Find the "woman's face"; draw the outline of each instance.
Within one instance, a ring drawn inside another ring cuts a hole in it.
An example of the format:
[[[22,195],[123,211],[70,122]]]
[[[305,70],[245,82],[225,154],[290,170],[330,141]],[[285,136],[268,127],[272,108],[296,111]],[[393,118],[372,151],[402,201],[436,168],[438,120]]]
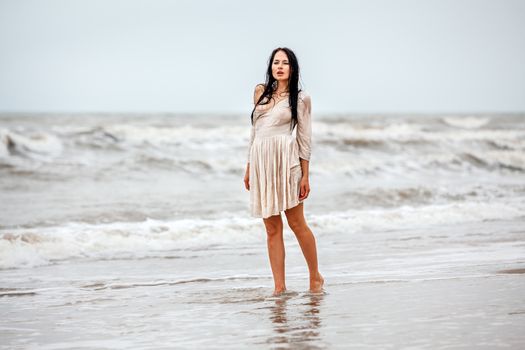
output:
[[[284,51],[278,51],[275,55],[273,59],[272,66],[272,74],[275,79],[279,81],[283,81],[285,82],[289,79],[290,75],[290,67],[287,55]]]

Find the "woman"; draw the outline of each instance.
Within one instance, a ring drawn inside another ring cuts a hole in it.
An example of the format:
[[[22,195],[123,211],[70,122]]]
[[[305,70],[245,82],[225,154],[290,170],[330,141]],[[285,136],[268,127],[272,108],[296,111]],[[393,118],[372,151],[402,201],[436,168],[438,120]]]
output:
[[[275,285],[274,295],[280,294],[286,291],[285,278],[285,251],[283,237],[283,224],[280,212],[284,211],[289,226],[297,238],[308,266],[310,278],[310,291],[316,293],[321,292],[324,282],[323,278],[319,272],[318,267],[315,237],[305,221],[303,210],[303,202],[308,196],[310,191],[309,180],[309,163],[311,151],[311,100],[309,95],[299,89],[299,67],[297,58],[291,49],[284,47],[273,50],[268,65],[265,84],[260,84],[255,87],[254,98],[254,106],[251,116],[252,124],[247,166],[244,181],[246,189],[250,191],[250,205],[252,216],[263,218],[267,234],[268,252]],[[296,138],[291,133],[296,125]]]

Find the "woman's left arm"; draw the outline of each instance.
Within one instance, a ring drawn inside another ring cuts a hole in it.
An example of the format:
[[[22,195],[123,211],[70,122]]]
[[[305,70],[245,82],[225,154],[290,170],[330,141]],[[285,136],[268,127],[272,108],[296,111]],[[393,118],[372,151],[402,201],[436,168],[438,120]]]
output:
[[[311,155],[312,132],[311,123],[311,97],[305,93],[302,98],[299,99],[297,109],[297,116],[298,120],[297,129],[297,134],[296,134],[299,147],[299,155],[302,172],[302,177],[300,185],[300,194],[299,199],[302,200],[307,198],[310,192],[309,179],[309,163]]]

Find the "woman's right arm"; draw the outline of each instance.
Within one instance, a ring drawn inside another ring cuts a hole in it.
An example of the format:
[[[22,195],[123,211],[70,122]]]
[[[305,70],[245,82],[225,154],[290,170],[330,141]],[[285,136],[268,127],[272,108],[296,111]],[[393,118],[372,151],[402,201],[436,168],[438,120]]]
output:
[[[251,129],[250,138],[247,157],[247,163],[244,180],[245,186],[248,191],[249,189],[249,177],[250,159],[251,147],[253,143],[255,135],[255,128],[254,124],[252,124]],[[254,92],[254,105],[255,105],[264,91],[264,86],[263,84],[259,84],[255,87]]]
[[[262,84],[257,84],[254,90],[254,97],[253,95],[254,105],[255,105],[264,91],[264,85]],[[251,127],[250,139],[248,148],[247,161],[248,164],[247,167],[248,168],[250,161],[250,151],[255,135],[255,128],[253,124]]]

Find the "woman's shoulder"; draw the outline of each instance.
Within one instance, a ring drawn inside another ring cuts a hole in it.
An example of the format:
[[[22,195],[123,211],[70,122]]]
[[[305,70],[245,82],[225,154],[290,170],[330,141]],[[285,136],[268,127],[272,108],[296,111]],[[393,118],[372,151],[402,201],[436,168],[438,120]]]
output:
[[[256,93],[260,93],[264,92],[266,85],[264,83],[260,83],[256,85],[254,89]]]
[[[308,103],[311,101],[311,97],[309,93],[304,90],[300,90],[298,94],[298,100],[303,102]]]
[[[260,97],[263,93],[265,89],[265,85],[263,84],[257,84],[254,89],[254,105],[258,101]]]

